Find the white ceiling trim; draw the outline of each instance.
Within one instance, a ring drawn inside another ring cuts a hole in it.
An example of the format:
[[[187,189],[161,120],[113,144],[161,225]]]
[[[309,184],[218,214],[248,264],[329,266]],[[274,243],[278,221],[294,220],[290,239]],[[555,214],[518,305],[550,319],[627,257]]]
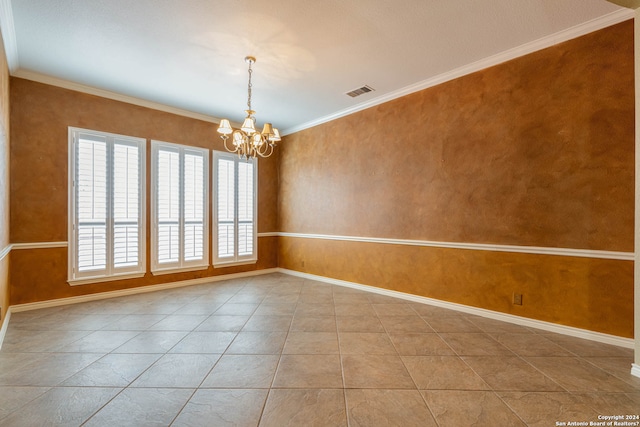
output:
[[[16,71],[19,63],[18,58],[18,53],[16,37],[11,0],[0,0],[0,28],[2,35],[9,70],[10,74]]]
[[[286,129],[281,132],[283,136],[301,131],[369,108],[455,79],[546,48],[590,33],[608,27],[633,18],[635,14],[633,10],[620,10],[599,18],[517,47],[483,59],[428,79],[405,87],[393,92],[372,99],[368,101],[306,123]]]
[[[101,97],[113,100],[161,111],[217,124],[220,120],[219,118],[178,108],[169,106],[163,104],[113,92],[73,82],[42,74],[24,70],[18,70],[12,73],[12,76],[50,85]]]

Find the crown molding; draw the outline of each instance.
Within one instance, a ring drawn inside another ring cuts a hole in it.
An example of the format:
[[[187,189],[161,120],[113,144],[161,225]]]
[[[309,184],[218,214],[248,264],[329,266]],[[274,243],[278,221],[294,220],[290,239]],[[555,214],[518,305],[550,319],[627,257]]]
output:
[[[20,69],[11,73],[12,76],[79,92],[126,103],[152,109],[208,122],[218,124],[220,120],[219,118],[174,107],[159,103],[121,94],[114,92],[85,85],[30,71]]]
[[[628,20],[634,18],[634,11],[629,9],[622,9],[601,17],[508,50],[447,72],[375,98],[329,115],[283,130],[280,135],[284,136],[344,117],[349,115],[390,101],[473,73],[552,46]]]
[[[0,29],[2,36],[9,72],[13,73],[17,70],[19,65],[17,43],[12,9],[11,0],[0,0]]]

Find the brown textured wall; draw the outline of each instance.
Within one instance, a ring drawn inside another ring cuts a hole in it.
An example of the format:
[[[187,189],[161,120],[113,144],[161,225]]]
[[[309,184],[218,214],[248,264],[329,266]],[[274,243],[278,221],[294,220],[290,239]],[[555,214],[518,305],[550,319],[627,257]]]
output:
[[[634,237],[634,109],[633,20],[593,33],[286,137],[281,150],[279,206],[280,230],[284,232],[600,250],[632,252]],[[403,246],[344,243],[281,238],[279,266],[357,282],[624,336],[633,335],[633,277],[630,262],[518,254],[408,248]],[[525,294],[525,306],[516,308],[508,303],[516,287]]]
[[[356,242],[285,237],[280,237],[280,267],[436,299],[619,336],[633,338],[633,261],[626,261],[529,254]],[[524,294],[522,306],[512,305],[513,293]]]
[[[11,243],[58,242],[67,241],[68,153],[68,127],[71,126],[147,138],[147,157],[149,161],[151,139],[224,151],[215,124],[18,78],[11,78],[10,90],[12,135],[11,142]],[[273,267],[277,267],[277,238],[259,238],[259,264],[154,277],[149,273],[140,279],[70,287],[66,282],[67,268],[66,249],[13,250],[11,258],[11,303],[15,304],[180,280]],[[258,232],[275,231],[277,226],[277,183],[277,155],[259,161]],[[147,199],[147,236],[150,236],[149,216],[150,207]],[[150,168],[147,163],[147,195],[150,187],[149,177]],[[147,263],[149,267],[149,245],[147,243]]]
[[[327,234],[625,251],[633,251],[634,123],[633,23],[629,21],[618,25],[286,137],[281,151],[280,226],[282,231]]]
[[[10,167],[10,127],[9,82],[9,77],[8,66],[3,42],[0,35],[0,252],[10,245]],[[5,256],[0,262],[0,307],[1,311],[0,326],[9,306],[9,256]]]

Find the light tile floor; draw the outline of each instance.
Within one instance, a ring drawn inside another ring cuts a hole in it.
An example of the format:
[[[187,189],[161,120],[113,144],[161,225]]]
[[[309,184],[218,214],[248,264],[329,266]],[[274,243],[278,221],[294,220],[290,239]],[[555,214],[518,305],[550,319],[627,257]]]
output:
[[[640,379],[630,375],[633,350],[573,338],[397,299],[279,274],[274,274],[13,314],[0,354],[0,425],[5,426],[228,426],[472,426],[557,426],[556,422],[597,422],[599,415],[634,415],[640,413]]]

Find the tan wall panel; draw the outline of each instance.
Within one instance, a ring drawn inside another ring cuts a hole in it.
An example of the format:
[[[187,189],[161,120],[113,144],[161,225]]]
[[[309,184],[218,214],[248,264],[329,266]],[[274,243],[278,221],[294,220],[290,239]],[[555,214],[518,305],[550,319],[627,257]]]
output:
[[[624,261],[558,256],[427,247],[285,237],[280,237],[280,267],[313,274],[500,312],[629,338],[633,337],[633,275],[633,261]],[[512,305],[513,292],[523,294],[523,306]]]
[[[11,305],[22,304],[125,289],[216,276],[253,271],[277,267],[277,237],[264,237],[258,239],[258,252],[259,260],[257,264],[219,268],[210,267],[204,270],[154,276],[149,272],[142,278],[72,286],[67,283],[67,248],[29,249],[12,250],[11,255]]]
[[[285,137],[281,151],[279,207],[280,230],[289,232],[463,242],[624,251],[633,252],[634,160],[633,21],[629,21],[543,50]]]

